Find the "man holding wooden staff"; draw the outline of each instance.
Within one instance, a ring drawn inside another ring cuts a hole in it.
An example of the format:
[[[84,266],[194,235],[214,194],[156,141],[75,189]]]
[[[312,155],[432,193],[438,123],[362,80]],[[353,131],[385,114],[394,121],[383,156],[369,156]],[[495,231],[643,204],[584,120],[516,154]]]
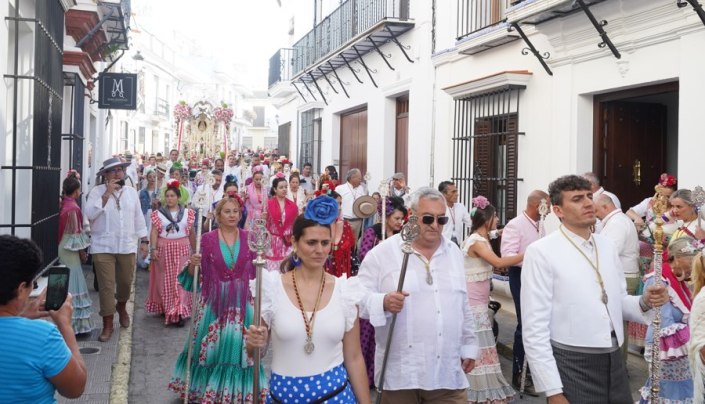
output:
[[[529,245],[524,256],[521,277],[521,300],[524,347],[537,392],[545,392],[549,403],[633,403],[625,366],[619,346],[624,342],[623,319],[645,323],[651,308],[664,304],[669,298],[664,286],[649,286],[642,296],[628,296],[626,290],[626,283],[617,251],[612,241],[599,234],[592,234],[591,229],[595,222],[595,211],[590,183],[582,177],[570,175],[559,178],[550,184],[549,193],[554,212],[561,221],[560,229]]]
[[[412,193],[410,206],[420,225],[419,234],[411,243],[402,291],[396,291],[401,273],[403,257],[401,234],[392,236],[370,251],[363,262],[358,277],[369,293],[362,302],[361,317],[369,319],[376,332],[375,378],[377,388],[382,390],[381,403],[467,403],[467,374],[472,370],[479,351],[467,295],[462,253],[451,241],[442,236],[443,226],[448,222],[443,194],[432,188],[424,187]],[[392,337],[387,364],[383,363],[387,340]],[[397,314],[395,331],[390,328],[393,313]],[[386,366],[386,379],[380,382],[380,376]]]

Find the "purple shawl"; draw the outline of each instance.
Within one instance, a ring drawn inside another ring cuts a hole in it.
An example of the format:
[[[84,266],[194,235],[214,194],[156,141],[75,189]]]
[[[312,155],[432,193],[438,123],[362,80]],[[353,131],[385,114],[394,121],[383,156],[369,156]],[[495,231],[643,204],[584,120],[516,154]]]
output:
[[[218,229],[202,235],[201,247],[202,261],[201,265],[202,273],[202,296],[206,303],[210,305],[211,309],[216,316],[220,317],[231,309],[239,307],[243,323],[247,313],[246,308],[252,297],[249,290],[249,281],[255,278],[256,273],[253,262],[255,258],[255,253],[249,250],[247,239],[247,231],[239,230],[240,247],[234,270],[228,268],[221,252],[218,234]]]

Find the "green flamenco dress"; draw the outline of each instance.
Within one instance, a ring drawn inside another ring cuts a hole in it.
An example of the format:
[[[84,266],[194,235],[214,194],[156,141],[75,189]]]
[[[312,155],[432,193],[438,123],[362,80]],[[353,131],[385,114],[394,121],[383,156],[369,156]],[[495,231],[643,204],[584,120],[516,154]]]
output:
[[[249,280],[254,278],[255,271],[252,262],[255,256],[241,240],[247,240],[247,233],[242,229],[233,248],[220,241],[217,230],[203,235],[202,241],[201,296],[193,318],[195,322],[189,391],[189,402],[208,403],[253,403],[253,390],[254,360],[247,353],[243,330],[252,324],[254,310],[249,289]],[[184,397],[188,346],[188,339],[177,360],[169,388]],[[193,290],[193,277],[185,269],[177,278],[185,290]],[[264,367],[260,364],[261,403],[268,393]]]

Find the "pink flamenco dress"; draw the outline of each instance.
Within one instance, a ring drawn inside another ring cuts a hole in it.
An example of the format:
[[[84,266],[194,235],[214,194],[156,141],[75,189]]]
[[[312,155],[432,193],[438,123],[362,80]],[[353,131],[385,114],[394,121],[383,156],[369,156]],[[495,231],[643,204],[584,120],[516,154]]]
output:
[[[270,198],[267,203],[267,221],[266,227],[271,236],[270,247],[266,255],[267,263],[267,269],[270,271],[279,271],[281,262],[287,257],[292,250],[291,239],[294,221],[298,215],[298,208],[294,202],[285,198],[284,210],[281,209],[277,198]]]
[[[157,245],[158,259],[151,263],[148,295],[145,304],[146,312],[165,315],[165,324],[177,324],[182,320],[191,316],[192,306],[191,292],[187,291],[179,284],[177,277],[179,273],[187,263],[191,253],[191,247],[189,239],[190,234],[193,230],[195,219],[195,214],[193,210],[181,207],[178,212],[170,212],[164,207],[151,213],[151,222],[159,234]]]
[[[258,192],[253,182],[246,186],[246,192],[245,207],[247,211],[247,217],[245,225],[245,229],[250,230],[254,227],[254,221],[260,218],[268,202],[268,196],[264,187],[260,188]]]
[[[503,376],[498,356],[488,307],[490,291],[490,280],[492,276],[492,265],[481,258],[467,256],[467,249],[475,243],[485,243],[489,245],[489,241],[480,235],[473,233],[463,242],[462,249],[464,256],[468,298],[476,329],[476,335],[480,350],[473,370],[467,375],[470,386],[467,390],[468,403],[507,403],[516,393]]]

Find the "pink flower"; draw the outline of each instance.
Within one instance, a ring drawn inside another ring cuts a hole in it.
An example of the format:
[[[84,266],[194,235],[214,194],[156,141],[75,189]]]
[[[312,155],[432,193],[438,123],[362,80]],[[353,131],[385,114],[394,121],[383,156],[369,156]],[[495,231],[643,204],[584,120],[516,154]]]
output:
[[[478,195],[478,196],[472,199],[472,201],[473,207],[477,208],[482,209],[486,208],[490,203],[488,199],[482,195]]]

